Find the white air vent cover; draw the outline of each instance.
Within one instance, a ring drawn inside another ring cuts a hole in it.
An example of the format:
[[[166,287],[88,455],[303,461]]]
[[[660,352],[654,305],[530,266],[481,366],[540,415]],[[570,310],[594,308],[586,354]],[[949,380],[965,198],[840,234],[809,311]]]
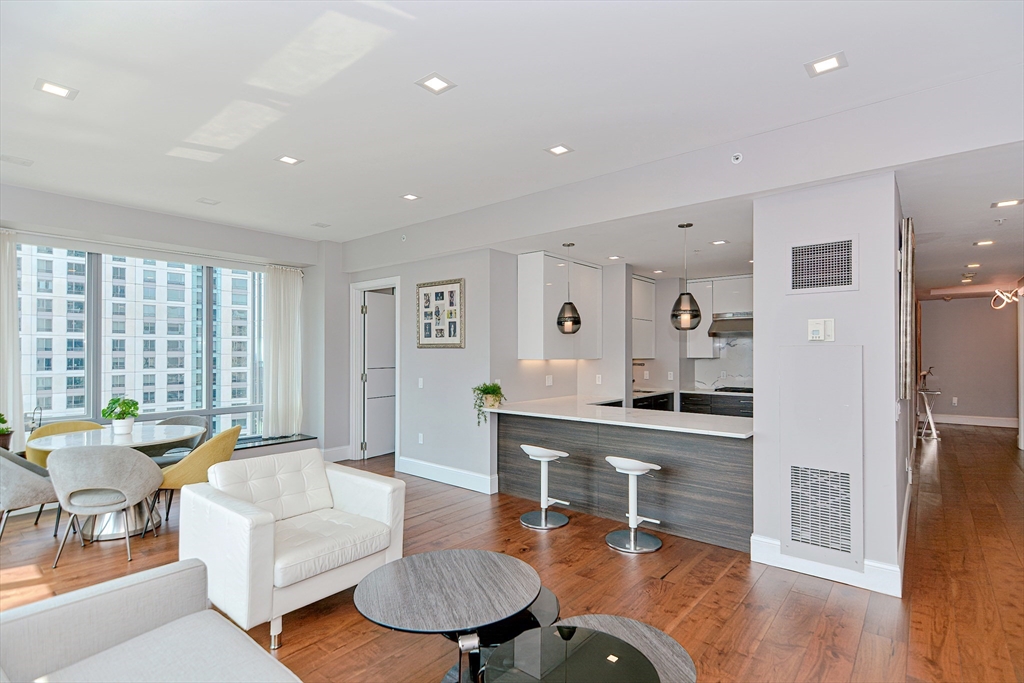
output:
[[[846,553],[851,553],[851,497],[850,474],[846,473],[805,467],[790,466],[790,540]]]
[[[789,293],[805,293],[829,291],[858,290],[857,243],[855,236],[829,242],[795,245],[791,246],[791,274],[789,286]]]

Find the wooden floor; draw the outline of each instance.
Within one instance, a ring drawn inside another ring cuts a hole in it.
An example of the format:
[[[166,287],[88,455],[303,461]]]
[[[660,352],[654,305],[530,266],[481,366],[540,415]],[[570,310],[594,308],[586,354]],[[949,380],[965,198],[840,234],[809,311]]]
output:
[[[1015,430],[943,425],[941,442],[926,442],[918,450],[907,552],[907,570],[903,600],[751,562],[746,554],[670,536],[658,554],[626,557],[605,547],[603,537],[616,523],[572,512],[570,526],[544,534],[523,529],[517,518],[535,504],[505,495],[487,496],[400,474],[408,483],[405,554],[445,548],[483,548],[514,555],[533,565],[561,601],[563,616],[585,613],[612,613],[640,619],[668,632],[692,653],[700,681],[1024,681],[1024,454],[1015,448]],[[285,617],[280,660],[305,681],[437,681],[456,660],[455,646],[441,637],[393,633],[365,621],[353,608],[351,589]],[[175,560],[177,555],[177,506],[159,538],[133,541],[133,562],[127,564],[122,542],[103,542],[85,548],[69,545],[57,570],[50,569],[58,541],[52,538],[52,512],[33,528],[31,515],[13,519],[0,546],[0,610]],[[390,457],[370,460],[364,468],[391,475]],[[249,632],[263,646],[270,644],[267,625]]]

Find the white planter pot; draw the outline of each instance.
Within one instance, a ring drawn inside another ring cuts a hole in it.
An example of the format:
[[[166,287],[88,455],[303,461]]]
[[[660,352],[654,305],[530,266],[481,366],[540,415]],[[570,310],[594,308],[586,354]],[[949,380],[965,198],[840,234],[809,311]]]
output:
[[[131,433],[136,419],[132,417],[121,420],[112,420],[113,429],[114,435],[125,435]]]

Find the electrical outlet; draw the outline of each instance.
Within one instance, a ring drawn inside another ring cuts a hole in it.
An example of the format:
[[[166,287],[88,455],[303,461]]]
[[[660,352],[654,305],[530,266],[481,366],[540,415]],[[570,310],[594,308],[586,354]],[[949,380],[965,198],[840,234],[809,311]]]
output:
[[[418,433],[418,442],[419,444],[423,444],[423,435],[422,433]]]
[[[598,373],[595,377],[595,381],[597,385],[601,385],[602,383],[602,376]]]
[[[422,389],[424,385],[423,378],[418,378],[418,388]]]
[[[650,378],[650,372],[645,370],[643,374],[645,380],[649,380]]]
[[[727,372],[723,370],[723,371],[720,372],[720,378],[724,379],[725,378],[727,377]]]
[[[553,376],[551,375],[546,375],[545,378],[545,386],[552,386],[553,384]]]
[[[957,407],[958,405],[958,397],[954,397],[956,396],[952,397],[952,405],[953,407]]]
[[[667,373],[667,377],[668,381],[673,381],[674,379],[674,372],[671,372],[671,371]]]

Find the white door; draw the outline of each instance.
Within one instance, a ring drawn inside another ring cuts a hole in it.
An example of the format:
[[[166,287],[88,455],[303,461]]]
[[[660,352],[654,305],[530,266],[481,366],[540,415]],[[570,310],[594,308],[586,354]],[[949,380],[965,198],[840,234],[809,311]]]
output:
[[[396,396],[395,375],[395,295],[368,290],[364,295],[363,332],[363,457],[372,457],[395,452],[395,400]]]

